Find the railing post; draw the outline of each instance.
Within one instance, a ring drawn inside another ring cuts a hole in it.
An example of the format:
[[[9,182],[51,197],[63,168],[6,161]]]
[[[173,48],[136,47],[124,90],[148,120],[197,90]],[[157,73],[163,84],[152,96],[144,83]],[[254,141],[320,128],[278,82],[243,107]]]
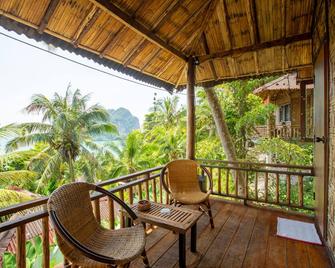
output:
[[[93,202],[93,206],[94,204],[93,208],[94,214],[96,218],[99,223],[101,222],[100,206],[100,199],[98,198],[99,199],[95,199]]]
[[[49,219],[48,217],[44,217],[42,220],[42,241],[43,257],[42,264],[43,268],[49,268],[50,266],[50,257],[49,238]]]
[[[108,197],[108,211],[109,221],[109,225],[110,229],[114,229],[115,228],[115,224],[114,207],[114,202],[112,198]]]
[[[16,261],[17,267],[23,268],[26,267],[26,241],[25,224],[22,224],[16,228],[16,240],[17,244],[16,257]]]

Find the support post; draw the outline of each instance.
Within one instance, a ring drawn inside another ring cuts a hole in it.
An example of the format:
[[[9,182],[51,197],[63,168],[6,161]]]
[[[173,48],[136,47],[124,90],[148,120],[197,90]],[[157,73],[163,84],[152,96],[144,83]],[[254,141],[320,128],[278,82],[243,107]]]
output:
[[[187,146],[186,155],[187,159],[195,159],[195,65],[194,58],[190,57],[188,60],[187,82]]]
[[[306,136],[306,84],[303,80],[300,84],[300,126],[301,140],[305,140]]]

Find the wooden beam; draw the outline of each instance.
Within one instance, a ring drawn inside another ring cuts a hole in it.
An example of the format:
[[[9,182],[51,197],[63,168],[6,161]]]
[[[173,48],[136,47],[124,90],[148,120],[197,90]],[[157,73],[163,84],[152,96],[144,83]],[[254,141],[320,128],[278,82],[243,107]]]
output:
[[[74,38],[73,41],[74,46],[77,47],[80,42],[81,42],[83,38],[86,34],[91,28],[94,24],[102,12],[100,9],[95,6],[94,5],[90,11],[89,11],[79,27],[79,28],[76,33]]]
[[[305,82],[301,82],[300,85],[300,126],[301,140],[304,140],[306,137],[306,84]]]
[[[311,34],[309,33],[303,33],[305,34],[301,34],[297,35],[270,41],[265,42],[254,45],[238,48],[220,52],[214,53],[210,55],[200,56],[199,57],[200,62],[202,62],[210,59],[221,58],[228,56],[237,55],[244,53],[256,51],[267,48],[269,48],[277,46],[285,46],[289,44],[301,41],[310,40],[311,40]]]
[[[160,68],[162,69],[158,71],[156,75],[159,77],[160,76],[168,69],[175,60],[177,58],[173,57],[170,57],[170,58],[163,67],[164,68]]]
[[[188,64],[186,62],[185,64],[181,71],[178,79],[176,83],[175,88],[179,88],[178,87],[180,84],[183,76],[187,68]]]
[[[123,65],[126,66],[128,66],[136,57],[145,47],[148,43],[148,40],[144,38],[141,39],[141,40],[135,47],[126,57],[123,61]]]
[[[164,11],[153,25],[152,28],[155,29],[157,29],[153,31],[156,32],[171,16],[182,4],[184,2],[181,0],[174,0],[166,10]]]
[[[60,1],[61,0],[50,0],[49,4],[44,15],[38,28],[39,29],[37,29],[40,34],[42,34],[47,26],[50,19],[54,12]]]
[[[156,58],[161,51],[160,47],[159,49],[158,47],[157,50],[150,58],[141,68],[141,71],[145,70],[148,65],[149,67],[149,65],[152,61],[153,60]]]
[[[210,51],[208,45],[208,44],[205,33],[203,31],[202,36],[202,38],[206,54],[210,55]],[[209,62],[211,70],[212,73],[215,80],[219,79],[218,78],[215,68],[214,64],[212,60],[209,61]]]
[[[250,22],[252,27],[253,37],[253,43],[256,44],[260,43],[260,37],[258,24],[257,15],[256,0],[249,0],[250,14]]]
[[[187,56],[180,51],[176,49],[168,44],[155,34],[136,20],[126,13],[119,8],[111,2],[107,0],[89,0],[98,6],[116,19],[121,22],[134,31],[158,46],[181,59],[185,61],[187,60]]]
[[[193,41],[194,43],[193,44],[190,49],[189,54],[191,54],[199,42],[200,42],[202,33],[204,33],[208,25],[209,20],[212,18],[218,4],[219,0],[212,0],[212,1],[209,6],[206,14],[199,29],[199,31],[195,31],[191,37],[187,40],[185,45],[182,51],[186,51],[185,50]],[[198,39],[198,42],[195,42],[194,41],[194,40],[197,41]]]
[[[227,29],[229,42],[230,46],[231,50],[233,46],[233,42],[231,30],[229,22],[229,17],[227,5],[225,0],[222,0],[224,9],[224,16]]]
[[[187,64],[188,68],[187,75],[187,150],[186,155],[187,159],[195,159],[195,67],[194,58],[190,57]]]
[[[207,2],[206,2],[202,5],[190,16],[188,18],[182,25],[180,28],[178,28],[176,32],[172,32],[170,36],[167,37],[168,43],[169,44],[178,37],[179,34],[184,31],[185,28],[188,27],[193,20],[193,19],[198,17],[198,16],[208,5],[211,1],[212,0],[207,0]]]
[[[127,29],[128,28],[124,25],[120,27],[115,33],[111,34],[111,36],[112,37],[108,38],[112,40],[102,49],[102,51],[99,56],[102,58],[104,57],[109,50],[113,49],[120,37],[122,33],[124,33]]]

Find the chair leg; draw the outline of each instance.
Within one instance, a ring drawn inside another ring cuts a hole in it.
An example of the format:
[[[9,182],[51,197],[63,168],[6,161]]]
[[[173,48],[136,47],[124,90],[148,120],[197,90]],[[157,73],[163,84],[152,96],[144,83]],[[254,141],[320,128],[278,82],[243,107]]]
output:
[[[210,202],[208,199],[206,203],[208,209],[208,213],[210,220],[211,228],[214,228],[214,223],[212,214],[211,209]]]
[[[149,262],[146,254],[146,251],[144,250],[141,255],[141,256],[143,260],[143,262],[146,268],[150,268]]]

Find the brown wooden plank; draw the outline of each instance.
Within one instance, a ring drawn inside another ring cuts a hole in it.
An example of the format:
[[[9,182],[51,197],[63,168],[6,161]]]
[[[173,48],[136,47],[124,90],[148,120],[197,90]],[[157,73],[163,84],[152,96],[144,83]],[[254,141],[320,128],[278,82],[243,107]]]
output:
[[[248,248],[246,254],[245,258],[243,262],[243,267],[249,268],[256,267],[265,267],[266,260],[266,256],[267,244],[270,230],[271,212],[267,211],[259,211],[257,215],[256,222],[254,228]]]
[[[277,219],[278,213],[273,213],[271,214],[270,223],[270,230],[268,240],[267,250],[266,257],[266,263],[265,267],[271,267],[276,268],[287,267],[286,264],[286,240],[283,238],[276,236],[277,226]]]
[[[311,34],[309,33],[305,33],[303,34],[297,35],[279,39],[261,43],[234,49],[232,49],[220,52],[213,53],[210,55],[199,56],[200,63],[210,59],[225,58],[223,57],[237,55],[244,53],[257,51],[259,50],[277,46],[283,46],[297,42],[303,41],[306,40],[311,40]]]
[[[308,254],[306,246],[306,243],[304,243],[287,239],[286,244],[287,268],[291,268],[289,267],[296,268],[305,268],[310,267],[309,262]]]
[[[114,202],[112,198],[108,197],[108,211],[109,227],[110,229],[114,229],[115,228],[115,224],[114,207]]]
[[[243,217],[247,210],[247,208],[243,206],[237,206],[234,208],[234,212],[224,225],[215,239],[211,244],[207,251],[207,253],[202,259],[198,267],[216,267],[220,266],[221,261],[223,258],[224,254],[227,250],[231,241],[235,234]]]
[[[324,246],[312,245],[308,245],[310,244],[306,245],[309,258],[309,263],[311,268],[318,268],[320,267],[327,268],[331,267],[331,264],[326,252],[326,250]]]
[[[221,263],[221,267],[240,267],[242,264],[246,254],[247,249],[253,230],[255,223],[256,218],[258,212],[260,211],[256,209],[248,208],[246,213],[241,221],[238,229],[232,240],[228,249]]]

